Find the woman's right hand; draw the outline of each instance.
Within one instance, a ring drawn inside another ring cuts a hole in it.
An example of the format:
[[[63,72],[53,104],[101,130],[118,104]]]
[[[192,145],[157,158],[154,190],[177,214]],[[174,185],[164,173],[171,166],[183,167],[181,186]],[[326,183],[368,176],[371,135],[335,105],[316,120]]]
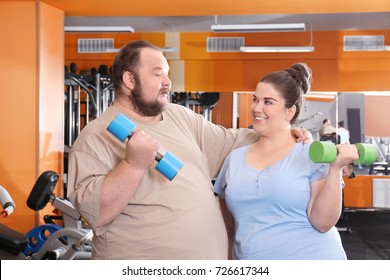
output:
[[[357,149],[355,145],[351,144],[339,144],[337,145],[336,145],[338,152],[336,159],[330,166],[335,167],[339,169],[341,169],[350,164],[358,159],[359,159],[359,154]]]

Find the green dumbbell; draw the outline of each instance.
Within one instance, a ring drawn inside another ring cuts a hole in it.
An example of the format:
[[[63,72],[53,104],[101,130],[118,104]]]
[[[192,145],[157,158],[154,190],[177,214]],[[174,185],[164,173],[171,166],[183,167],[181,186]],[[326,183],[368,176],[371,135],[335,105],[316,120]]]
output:
[[[309,151],[309,154],[312,161],[318,163],[332,163],[336,159],[338,152],[336,145],[332,142],[326,141],[316,141],[311,144]],[[377,150],[375,146],[371,144],[359,143],[355,145],[358,150],[359,155],[359,159],[354,162],[354,164],[371,164],[375,162],[377,158]]]

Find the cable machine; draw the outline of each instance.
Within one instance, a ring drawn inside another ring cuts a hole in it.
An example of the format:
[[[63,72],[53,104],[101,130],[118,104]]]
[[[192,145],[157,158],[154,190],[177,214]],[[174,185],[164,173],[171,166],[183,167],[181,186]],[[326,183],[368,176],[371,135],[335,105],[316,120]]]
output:
[[[173,92],[170,96],[170,102],[182,105],[198,113],[203,115],[208,121],[212,122],[212,111],[215,107],[218,101],[219,101],[219,97],[220,93],[218,92]]]
[[[106,67],[100,66],[98,73],[92,69],[91,73],[75,74],[75,65],[71,64],[71,72],[65,71],[65,119],[65,146],[70,148],[84,126],[94,119],[101,115],[111,104],[115,97],[114,88],[109,74],[105,71]]]

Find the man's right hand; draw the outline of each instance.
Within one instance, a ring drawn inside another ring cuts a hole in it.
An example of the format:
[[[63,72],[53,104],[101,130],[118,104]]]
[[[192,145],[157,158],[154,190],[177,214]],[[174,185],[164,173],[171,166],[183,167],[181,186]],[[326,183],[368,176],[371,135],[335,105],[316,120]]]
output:
[[[132,135],[126,144],[126,152],[125,161],[131,165],[135,166],[142,169],[147,169],[154,163],[157,152],[159,148],[159,145],[150,135],[139,129],[136,129],[132,134]]]

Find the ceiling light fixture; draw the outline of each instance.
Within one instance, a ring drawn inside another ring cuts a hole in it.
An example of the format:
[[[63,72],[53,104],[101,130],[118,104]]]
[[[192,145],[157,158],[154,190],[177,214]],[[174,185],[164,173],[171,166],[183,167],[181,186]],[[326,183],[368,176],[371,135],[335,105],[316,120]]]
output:
[[[129,32],[134,33],[135,29],[130,26],[65,26],[64,29],[65,32]]]
[[[313,52],[314,50],[314,46],[241,46],[240,49],[241,52],[264,53],[285,52]]]
[[[311,44],[313,40],[312,27],[310,23],[310,44],[307,46],[241,46],[240,49],[241,52],[254,53],[271,53],[288,52],[292,53],[301,52],[314,52],[315,47]]]
[[[304,23],[282,23],[280,24],[227,24],[229,25],[217,24],[211,25],[212,31],[217,32],[290,32],[305,31],[306,29]]]

